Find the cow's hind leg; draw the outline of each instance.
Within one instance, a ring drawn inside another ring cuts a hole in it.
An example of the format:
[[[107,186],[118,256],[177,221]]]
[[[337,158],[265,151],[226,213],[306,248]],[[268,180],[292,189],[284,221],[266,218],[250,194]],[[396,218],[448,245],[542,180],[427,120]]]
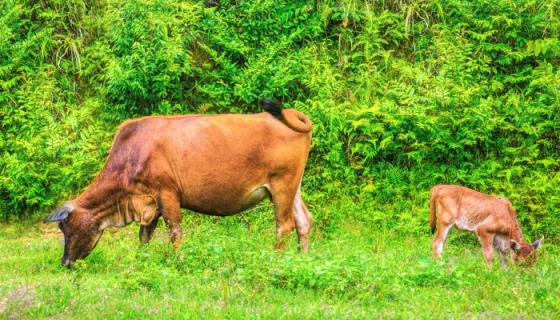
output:
[[[312,218],[302,198],[301,199],[300,187],[298,187],[295,198],[294,203],[294,211],[296,228],[300,245],[301,252],[307,253],[309,249],[309,235],[311,227]]]
[[[275,207],[276,229],[276,250],[284,250],[286,239],[291,232],[295,227],[294,210],[295,190],[291,190],[279,187],[273,188],[272,192],[272,200]]]
[[[180,204],[178,196],[172,192],[165,192],[167,193],[162,193],[159,200],[160,202],[161,215],[163,216],[164,220],[168,226],[170,234],[170,238],[173,245],[175,249],[179,248],[181,243],[182,232],[181,225],[182,219],[180,211]]]
[[[157,226],[160,217],[156,217],[150,224],[146,225],[142,225],[140,226],[139,235],[140,241],[142,245],[146,244],[150,241]]]

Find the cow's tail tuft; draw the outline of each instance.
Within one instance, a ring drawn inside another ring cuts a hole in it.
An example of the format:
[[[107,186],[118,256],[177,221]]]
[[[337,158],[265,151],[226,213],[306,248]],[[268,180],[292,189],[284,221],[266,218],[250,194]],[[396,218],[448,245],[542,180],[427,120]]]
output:
[[[259,103],[265,110],[276,118],[282,121],[283,121],[284,118],[282,114],[283,109],[281,104],[278,102],[273,100],[261,98],[260,100],[259,98]]]
[[[436,206],[435,202],[437,193],[437,187],[433,187],[430,194],[429,205],[430,214],[429,221],[430,225],[432,234],[435,232],[436,228]]]
[[[309,133],[312,129],[313,125],[310,119],[303,113],[293,109],[284,110],[281,103],[273,100],[260,98],[259,103],[266,111],[289,127],[291,129],[301,133]]]

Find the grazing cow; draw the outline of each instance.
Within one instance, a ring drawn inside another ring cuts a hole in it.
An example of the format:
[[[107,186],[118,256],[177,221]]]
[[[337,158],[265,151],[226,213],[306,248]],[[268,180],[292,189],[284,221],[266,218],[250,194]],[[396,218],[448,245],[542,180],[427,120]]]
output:
[[[513,250],[516,261],[521,261],[527,258],[533,251],[539,247],[543,239],[538,240],[531,244],[527,243],[523,236],[516,217],[516,213],[510,201],[505,198],[490,196],[465,187],[453,185],[438,185],[432,188],[430,198],[430,223],[433,234],[436,230],[436,214],[437,216],[437,232],[432,243],[433,250],[436,257],[440,259],[446,238],[451,227],[455,226],[459,229],[475,232],[480,240],[487,264],[491,264],[493,259],[493,246],[498,250],[502,266],[506,263],[505,256]]]
[[[161,215],[169,228],[171,241],[175,248],[179,247],[182,233],[180,207],[210,215],[223,216],[234,215],[253,206],[265,198],[270,198],[274,204],[277,230],[277,249],[283,249],[285,236],[296,228],[302,251],[308,252],[308,236],[311,226],[311,217],[300,193],[301,182],[311,142],[312,122],[302,113],[292,109],[283,109],[279,103],[269,100],[260,100],[261,104],[267,112],[249,115],[226,114],[220,115],[153,116],[126,121],[120,127],[115,137],[104,168],[85,191],[44,219],[45,222],[58,222],[65,239],[64,252],[61,263],[69,267],[78,259],[84,258],[92,251],[106,227],[122,227],[136,220],[140,225],[140,239],[143,244],[149,242]]]

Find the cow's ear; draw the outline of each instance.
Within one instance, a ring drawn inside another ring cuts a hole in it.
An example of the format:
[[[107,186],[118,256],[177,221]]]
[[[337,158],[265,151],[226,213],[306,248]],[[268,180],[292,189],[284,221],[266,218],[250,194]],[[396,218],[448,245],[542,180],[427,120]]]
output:
[[[534,249],[538,249],[542,243],[542,242],[544,239],[544,237],[541,237],[541,239],[535,241],[532,245]]]
[[[43,219],[43,223],[62,221],[66,220],[73,209],[72,207],[68,205],[64,205],[56,210],[56,211],[52,213],[48,216]]]
[[[510,240],[510,245],[512,250],[517,251],[519,251],[521,249],[521,245],[516,241],[514,240]]]

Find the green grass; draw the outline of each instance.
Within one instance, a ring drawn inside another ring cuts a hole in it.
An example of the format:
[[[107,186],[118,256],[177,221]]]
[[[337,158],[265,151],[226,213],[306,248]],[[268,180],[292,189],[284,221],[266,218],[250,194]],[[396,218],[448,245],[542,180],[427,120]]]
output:
[[[140,247],[137,237],[137,225],[106,231],[94,252],[69,271],[58,264],[63,251],[55,225],[27,222],[0,226],[0,318],[140,318],[203,318],[210,319],[233,318],[384,318],[501,318],[554,319],[560,316],[559,246],[549,243],[544,245],[536,264],[529,266],[513,266],[503,270],[497,263],[492,270],[486,267],[474,235],[452,232],[441,263],[431,259],[430,234],[408,234],[390,229],[380,230],[359,221],[338,222],[335,228],[323,221],[313,235],[310,255],[305,256],[297,253],[295,237],[285,252],[274,252],[274,224],[271,209],[265,208],[235,217],[217,218],[185,213],[183,246],[176,252],[171,249],[164,226],[160,224],[153,240],[148,246]]]

